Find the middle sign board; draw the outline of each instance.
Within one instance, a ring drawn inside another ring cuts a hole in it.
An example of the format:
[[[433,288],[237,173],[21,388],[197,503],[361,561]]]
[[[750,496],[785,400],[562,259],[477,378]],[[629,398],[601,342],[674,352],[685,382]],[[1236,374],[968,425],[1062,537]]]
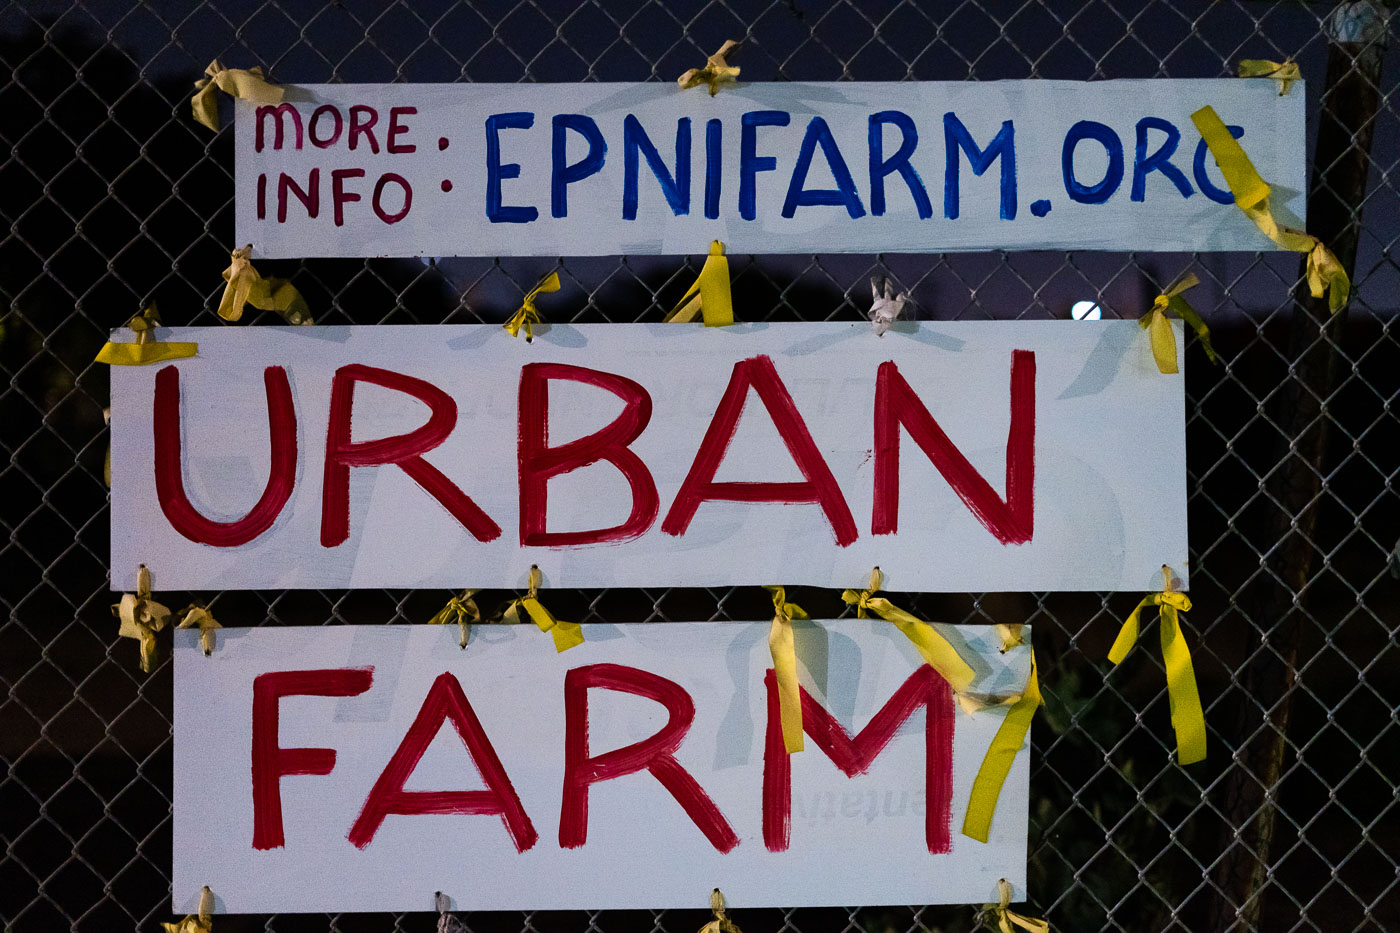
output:
[[[867,324],[553,325],[527,344],[495,326],[220,328],[163,330],[160,338],[197,341],[199,356],[165,365],[113,369],[112,586],[130,590],[138,564],[149,565],[161,589],[522,586],[535,563],[549,586],[705,586],[780,583],[840,587],[861,585],[879,564],[892,591],[1151,590],[1163,563],[1187,571],[1183,381],[1160,373],[1135,321],[909,323],[879,338]]]

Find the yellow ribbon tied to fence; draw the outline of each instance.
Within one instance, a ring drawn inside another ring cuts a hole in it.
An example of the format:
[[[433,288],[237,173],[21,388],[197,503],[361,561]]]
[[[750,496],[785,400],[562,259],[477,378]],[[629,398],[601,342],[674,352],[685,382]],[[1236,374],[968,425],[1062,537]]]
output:
[[[119,637],[129,637],[139,641],[141,670],[147,674],[153,669],[156,657],[156,633],[164,629],[169,621],[171,613],[169,609],[151,598],[151,575],[145,564],[140,564],[138,571],[136,594],[123,594],[119,603],[112,605],[113,614],[120,620]]]
[[[880,589],[883,582],[883,575],[878,566],[872,570],[868,589],[860,590],[846,589],[842,594],[842,601],[856,608],[858,618],[867,618],[870,613],[890,622],[907,637],[927,663],[931,666],[960,694],[967,690],[974,678],[974,671],[950,643],[930,624],[893,605],[888,599],[873,595]]]
[[[208,886],[204,886],[201,893],[197,915],[188,915],[178,922],[160,924],[166,933],[212,933],[212,912],[214,902],[212,892]]]
[[[703,84],[708,85],[710,97],[716,95],[721,85],[728,83],[736,83],[741,68],[727,64],[727,55],[736,54],[740,44],[735,40],[727,40],[716,53],[707,57],[707,64],[702,68],[692,68],[683,73],[676,81],[682,90],[687,90]]]
[[[1178,613],[1191,609],[1191,603],[1186,594],[1174,590],[1171,569],[1163,565],[1164,591],[1146,596],[1124,622],[1107,658],[1115,665],[1119,664],[1136,643],[1140,629],[1140,614],[1144,608],[1154,605],[1159,606],[1159,625],[1162,651],[1165,665],[1172,724],[1176,734],[1179,764],[1189,764],[1205,759],[1207,752],[1207,739],[1203,712],[1190,653],[1180,626]]]
[[[1271,78],[1279,83],[1279,97],[1288,94],[1293,83],[1303,80],[1299,67],[1293,60],[1288,59],[1281,63],[1269,60],[1244,59],[1240,61],[1238,75],[1242,78]]]
[[[537,565],[532,565],[528,578],[528,591],[526,596],[511,601],[503,613],[502,621],[509,624],[517,624],[527,621],[533,622],[542,631],[551,632],[557,652],[562,652],[585,642],[581,627],[576,623],[558,620],[538,601],[538,589],[542,581],[542,575]]]
[[[998,623],[994,627],[1001,642],[1000,652],[1004,653],[1014,647],[1018,647],[1024,644],[1023,633],[1024,624],[1004,624]]]
[[[162,324],[156,304],[152,303],[128,321],[126,325],[135,335],[136,339],[134,343],[108,341],[101,349],[95,358],[95,362],[113,365],[145,365],[168,360],[193,357],[197,355],[198,344],[193,342],[163,342],[155,340],[154,329]]]
[[[460,648],[465,649],[468,644],[471,623],[480,622],[480,614],[473,597],[479,590],[469,589],[463,591],[461,595],[450,599],[446,606],[431,618],[428,624],[441,625],[456,623],[460,628]]]
[[[216,631],[222,627],[205,607],[192,603],[180,612],[181,617],[177,627],[181,629],[199,628],[202,651],[206,656],[210,656],[216,646]]]
[[[1311,295],[1318,299],[1327,293],[1330,311],[1335,313],[1348,302],[1350,287],[1349,277],[1334,254],[1317,237],[1282,226],[1275,218],[1269,203],[1271,188],[1259,175],[1247,155],[1211,106],[1205,106],[1191,115],[1193,121],[1216,161],[1237,204],[1264,234],[1282,249],[1307,254],[1306,275]]]
[[[533,340],[533,326],[543,322],[533,300],[540,294],[556,292],[562,287],[556,271],[545,277],[530,291],[524,296],[521,306],[503,326],[513,337],[517,337],[521,329],[525,331],[527,343]]]
[[[1010,706],[987,751],[974,780],[961,833],[986,844],[1002,787],[1017,754],[1026,739],[1036,710],[1042,701],[1038,680],[1036,660],[1032,649],[1027,684],[1021,695],[1010,699]],[[1003,650],[1007,650],[1007,637],[1003,634]]]
[[[216,313],[227,321],[239,321],[247,304],[259,309],[276,311],[292,325],[311,325],[312,321],[307,304],[299,292],[288,280],[277,278],[262,278],[250,261],[252,246],[232,250],[230,266],[223,271],[222,276],[226,284]]]
[[[771,593],[775,612],[769,634],[769,645],[778,692],[780,717],[785,750],[789,754],[802,751],[804,746],[801,706],[796,664],[794,635],[792,625],[793,619],[805,620],[811,617],[801,607],[786,600],[784,586],[764,586]]]
[[[1215,364],[1218,360],[1210,341],[1209,329],[1195,309],[1181,296],[1183,292],[1199,284],[1199,278],[1193,273],[1188,272],[1179,278],[1155,299],[1151,310],[1138,319],[1139,326],[1149,332],[1151,349],[1159,371],[1164,374],[1174,374],[1178,372],[1176,341],[1168,316],[1168,311],[1173,311],[1195,330],[1210,361]]]
[[[719,888],[715,888],[712,892],[710,902],[713,918],[700,929],[699,933],[741,933],[740,928],[727,917],[725,900]]]
[[[729,267],[722,242],[715,240],[711,245],[709,254],[697,278],[676,306],[664,318],[664,323],[691,323],[700,313],[706,326],[727,326],[734,323]]]
[[[1000,933],[1013,933],[1012,924],[1032,933],[1049,933],[1050,926],[1045,920],[1028,917],[1009,909],[1012,890],[1010,883],[1003,878],[998,881],[998,903],[985,905],[982,912],[983,916],[979,921],[987,917],[994,918]]]
[[[205,77],[195,82],[195,92],[191,100],[193,115],[196,121],[214,131],[218,131],[217,91],[222,91],[232,97],[245,99],[258,104],[277,105],[283,101],[284,93],[282,88],[267,81],[260,67],[247,69],[225,68],[216,58],[205,70]]]

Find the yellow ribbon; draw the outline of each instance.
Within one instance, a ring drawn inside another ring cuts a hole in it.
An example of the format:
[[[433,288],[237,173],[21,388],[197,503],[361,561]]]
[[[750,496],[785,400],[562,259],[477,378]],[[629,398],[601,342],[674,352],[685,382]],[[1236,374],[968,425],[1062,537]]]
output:
[[[1288,94],[1293,83],[1301,81],[1302,77],[1299,67],[1291,58],[1281,63],[1273,61],[1245,59],[1239,62],[1238,76],[1242,78],[1271,78],[1279,83],[1279,97]]]
[[[1174,590],[1171,569],[1163,565],[1164,591],[1146,596],[1124,622],[1107,658],[1115,665],[1119,664],[1136,643],[1140,628],[1140,615],[1143,609],[1152,605],[1159,606],[1159,625],[1162,651],[1167,674],[1167,684],[1172,723],[1176,734],[1179,764],[1189,764],[1205,759],[1207,750],[1205,722],[1190,653],[1179,624],[1178,612],[1191,610],[1191,602],[1185,594]]]
[[[140,644],[140,665],[143,672],[148,673],[152,670],[156,657],[156,643],[155,634],[165,628],[171,614],[167,607],[151,599],[151,575],[145,564],[140,564],[138,571],[137,594],[123,594],[119,603],[112,605],[113,614],[120,619],[119,636],[137,639]]]
[[[707,64],[702,68],[692,68],[683,73],[676,81],[683,91],[704,84],[708,86],[710,95],[714,97],[722,84],[735,83],[741,68],[727,64],[726,57],[731,54],[735,54],[740,44],[737,40],[727,40],[716,53],[707,57]]]
[[[533,340],[533,325],[541,323],[541,318],[533,300],[542,293],[551,293],[559,290],[561,285],[557,272],[553,272],[544,278],[529,292],[524,296],[521,306],[503,326],[513,337],[517,337],[519,332],[523,328],[526,334],[527,343]]]
[[[200,632],[201,646],[205,655],[209,657],[216,646],[216,630],[222,627],[205,607],[193,603],[181,611],[181,618],[177,627],[181,629],[198,628]]]
[[[260,67],[245,69],[225,69],[216,58],[205,70],[205,77],[195,82],[195,92],[191,100],[193,115],[196,121],[217,132],[219,128],[218,121],[216,90],[220,90],[232,97],[245,99],[259,104],[272,105],[280,104],[284,97],[283,89],[267,81]]]
[[[1174,374],[1178,372],[1176,342],[1167,314],[1169,310],[1174,311],[1195,330],[1210,361],[1215,364],[1219,360],[1211,345],[1209,328],[1195,310],[1180,294],[1200,283],[1195,273],[1188,272],[1179,277],[1174,284],[1155,298],[1152,309],[1138,319],[1139,326],[1149,331],[1151,349],[1160,372],[1164,374]]]
[[[1262,232],[1282,249],[1307,254],[1306,275],[1311,295],[1317,299],[1328,293],[1330,311],[1335,313],[1348,302],[1350,287],[1349,277],[1334,254],[1318,239],[1306,233],[1281,226],[1274,217],[1269,204],[1271,188],[1259,175],[1247,155],[1211,106],[1205,106],[1191,115],[1193,121],[1216,161],[1237,204]]]
[[[1050,927],[1047,921],[1025,916],[1009,909],[1010,899],[1012,892],[1011,885],[1003,878],[998,881],[998,892],[999,902],[995,904],[986,904],[978,919],[980,925],[988,915],[996,919],[1000,933],[1013,933],[1012,923],[1031,933],[1049,933]]]
[[[702,927],[699,933],[741,933],[740,929],[727,916],[725,899],[719,889],[714,888],[711,895],[710,905],[714,918]]]
[[[155,340],[154,331],[162,322],[156,305],[152,303],[128,321],[126,326],[136,334],[136,343],[107,342],[100,350],[94,361],[111,365],[145,365],[167,360],[193,357],[197,355],[198,344],[191,342],[162,342]]]
[[[729,267],[722,242],[715,240],[711,245],[709,254],[698,276],[680,301],[664,319],[665,323],[690,323],[700,313],[706,326],[726,326],[734,323]]]
[[[111,484],[111,450],[109,441],[104,460],[104,483],[110,490]],[[110,425],[111,408],[104,408],[103,412],[104,424]]]
[[[998,624],[994,626],[1001,642],[1000,650],[1003,654],[1010,649],[1024,644],[1023,635],[1023,624]]]
[[[558,620],[540,603],[537,597],[539,585],[542,581],[542,574],[537,566],[532,565],[528,578],[528,591],[526,596],[511,601],[503,613],[502,621],[509,624],[518,624],[528,620],[536,624],[539,629],[551,633],[557,652],[562,652],[585,642],[580,626],[576,623]]]
[[[460,648],[465,649],[468,643],[471,623],[480,621],[480,615],[477,605],[472,598],[478,590],[469,589],[463,591],[461,595],[450,599],[446,606],[431,618],[427,624],[442,625],[456,623],[460,628]]]
[[[987,751],[974,780],[961,833],[986,844],[1002,787],[1017,754],[1026,739],[1036,710],[1042,702],[1038,681],[1036,660],[1032,649],[1028,682],[1022,695],[998,702],[1010,702],[1010,706]]]
[[[277,278],[264,279],[252,265],[250,259],[252,246],[232,250],[230,266],[221,274],[226,284],[217,312],[221,318],[231,321],[240,320],[248,303],[259,309],[276,311],[291,325],[311,325],[312,321],[307,304],[299,292],[288,280]]]
[[[212,933],[212,920],[213,898],[212,892],[208,886],[204,886],[201,893],[197,915],[188,915],[178,922],[161,924],[166,933]]]
[[[891,604],[887,598],[873,596],[883,583],[883,575],[878,566],[872,570],[868,590],[845,589],[841,598],[847,604],[856,607],[858,618],[867,618],[871,613],[891,623],[903,633],[914,645],[926,662],[931,666],[960,694],[967,690],[974,678],[974,671],[945,638],[930,624]]]
[[[785,750],[789,754],[803,751],[804,739],[792,619],[810,619],[806,611],[796,604],[787,602],[783,586],[763,586],[771,593],[775,611],[769,635],[769,644],[778,692],[781,724]]]

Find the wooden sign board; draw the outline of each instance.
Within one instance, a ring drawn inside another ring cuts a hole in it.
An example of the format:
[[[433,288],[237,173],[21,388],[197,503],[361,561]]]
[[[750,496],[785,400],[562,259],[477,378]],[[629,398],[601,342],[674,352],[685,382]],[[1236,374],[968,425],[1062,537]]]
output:
[[[703,907],[716,885],[736,907],[987,902],[1004,876],[1024,896],[1028,798],[1028,743],[1016,755],[985,844],[959,834],[972,782],[1007,707],[968,714],[900,632],[883,620],[795,623],[800,682],[821,711],[805,717],[806,749],[786,756],[772,688],[766,622],[584,626],[585,643],[560,655],[534,626],[476,626],[464,652],[454,626],[353,626],[223,629],[212,657],[202,655],[195,631],[175,631],[173,910],[185,913],[207,883],[221,912],[254,913],[428,910],[435,891],[445,892],[460,910]],[[1030,648],[1003,653],[992,627],[940,627],[979,672],[974,691],[1012,694],[1025,688]]]
[[[1160,251],[1276,249],[1238,208],[1189,116],[1209,104],[1234,131],[1273,190],[1272,206],[1282,219],[1304,230],[1305,91],[1301,84],[1282,97],[1273,81],[1230,79],[854,83],[767,82],[727,87],[717,96],[668,84],[337,84],[287,87],[287,102],[275,108],[236,102],[236,242],[253,244],[255,257],[310,257],[703,254],[713,238],[739,253],[922,252],[1041,248]]]
[[[522,587],[535,563],[549,586],[863,585],[878,564],[890,589],[923,591],[1152,590],[1163,564],[1187,571],[1183,378],[1158,373],[1145,335],[1133,321],[902,324],[881,338],[866,323],[551,326],[530,344],[494,326],[215,328],[160,331],[161,339],[197,341],[199,357],[155,366],[114,368],[112,375],[112,586],[130,590],[141,562],[152,570],[157,589]]]

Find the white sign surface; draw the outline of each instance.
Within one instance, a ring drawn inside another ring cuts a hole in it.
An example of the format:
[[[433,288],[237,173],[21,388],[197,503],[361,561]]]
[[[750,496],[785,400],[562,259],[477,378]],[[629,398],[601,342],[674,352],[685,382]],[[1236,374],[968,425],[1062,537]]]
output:
[[[1237,207],[1189,116],[1204,105],[1213,105],[1274,189],[1272,206],[1303,230],[1305,166],[1304,89],[1280,97],[1272,81],[1227,79],[1075,81],[1040,80],[906,83],[759,83],[728,87],[716,96],[666,83],[316,85],[290,88],[280,109],[236,102],[236,222],[238,243],[252,243],[255,257],[703,254],[714,238],[734,252],[921,252],[1035,248],[1169,251],[1275,249]]]
[[[806,719],[806,749],[786,757],[766,682],[768,622],[584,626],[585,644],[557,655],[548,636],[529,626],[477,626],[467,651],[458,650],[456,627],[388,626],[223,629],[212,657],[202,656],[195,631],[175,631],[173,909],[190,910],[202,885],[213,888],[219,912],[378,911],[427,910],[440,889],[462,910],[703,907],[716,885],[734,907],[987,902],[1003,876],[1024,896],[1029,748],[1023,745],[1004,784],[986,845],[959,834],[972,782],[1006,707],[968,715],[900,632],[882,620],[796,623],[800,683],[827,713]],[[1001,655],[993,627],[941,627],[977,670],[976,692],[1019,693],[1029,672],[1028,647]]]
[[[350,587],[521,587],[536,563],[547,586],[861,585],[879,564],[890,589],[924,591],[1149,590],[1164,564],[1187,570],[1183,379],[1161,374],[1135,321],[909,323],[879,338],[866,323],[551,326],[530,344],[487,325],[173,329],[160,338],[198,341],[199,357],[158,366],[114,368],[112,375],[112,586],[130,590],[139,563],[151,568],[158,590]]]

